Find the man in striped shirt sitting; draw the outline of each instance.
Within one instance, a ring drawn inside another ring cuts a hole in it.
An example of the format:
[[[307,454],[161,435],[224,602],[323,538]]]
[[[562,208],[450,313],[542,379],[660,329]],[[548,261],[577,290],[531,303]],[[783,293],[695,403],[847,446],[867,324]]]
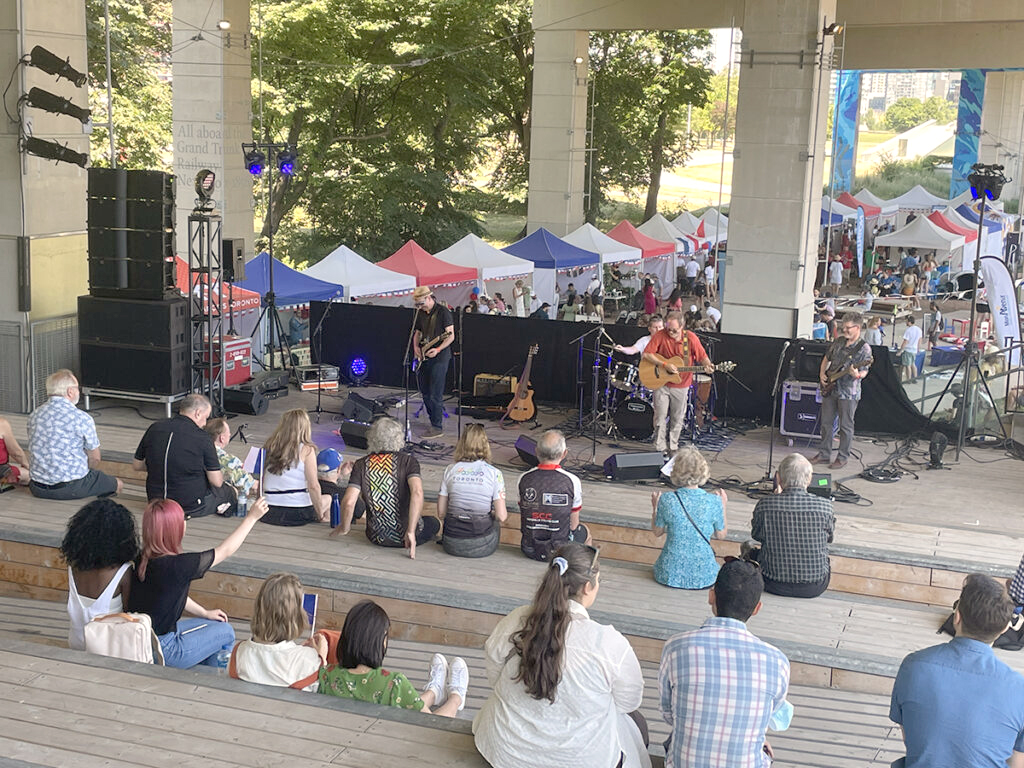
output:
[[[773,753],[765,737],[766,729],[785,730],[792,716],[792,707],[786,700],[790,670],[789,661],[781,651],[751,634],[744,623],[760,610],[763,582],[758,565],[738,559],[724,564],[708,594],[713,614],[699,629],[675,635],[666,642],[661,659],[659,681],[661,712],[673,731],[666,745],[665,768],[768,768]]]

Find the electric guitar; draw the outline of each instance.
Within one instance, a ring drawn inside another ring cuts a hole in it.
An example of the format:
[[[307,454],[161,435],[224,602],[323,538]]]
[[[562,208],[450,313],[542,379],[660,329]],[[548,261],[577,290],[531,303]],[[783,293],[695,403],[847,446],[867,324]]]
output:
[[[526,363],[513,398],[509,404],[502,419],[508,418],[516,422],[524,422],[533,419],[536,415],[536,408],[533,402],[534,392],[529,381],[533,358],[539,350],[539,344],[530,346]]]
[[[425,342],[420,342],[420,352],[419,356],[415,357],[412,363],[412,369],[414,373],[426,357],[426,352],[448,339],[452,335],[449,331],[445,331],[437,336]]]
[[[826,371],[825,375],[826,383],[820,387],[820,396],[825,397],[833,392],[839,380],[844,376],[871,366],[872,362],[868,362],[847,366],[835,371]]]
[[[677,367],[678,371],[676,375],[669,374],[663,366],[642,359],[639,365],[639,376],[641,384],[647,389],[656,390],[667,384],[680,382],[682,373],[699,373],[705,370],[703,365],[686,366],[680,357],[673,357],[665,362]],[[736,363],[727,361],[715,364],[713,369],[718,372],[730,372],[736,368]]]

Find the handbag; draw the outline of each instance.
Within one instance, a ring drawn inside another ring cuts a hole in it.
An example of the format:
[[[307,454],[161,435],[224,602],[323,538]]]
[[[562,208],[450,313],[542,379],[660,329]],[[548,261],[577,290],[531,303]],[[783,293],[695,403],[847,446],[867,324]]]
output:
[[[153,630],[151,616],[140,613],[116,613],[97,617],[88,622],[84,628],[85,648],[87,652],[110,657],[145,663],[164,665],[164,659],[159,639]]]
[[[1015,613],[1007,630],[997,637],[992,645],[996,648],[1011,651],[1016,651],[1024,649],[1024,615]],[[953,611],[936,632],[936,634],[944,633],[955,636],[955,629],[953,623],[953,617],[959,601],[955,601],[953,605]]]

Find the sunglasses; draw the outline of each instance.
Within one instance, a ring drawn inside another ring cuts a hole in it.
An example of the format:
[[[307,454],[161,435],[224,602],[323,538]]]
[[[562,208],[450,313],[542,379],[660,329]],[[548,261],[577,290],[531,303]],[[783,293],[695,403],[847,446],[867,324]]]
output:
[[[593,573],[596,566],[600,551],[598,548],[591,545],[584,545],[588,551],[592,553],[592,559],[588,569],[588,573]]]

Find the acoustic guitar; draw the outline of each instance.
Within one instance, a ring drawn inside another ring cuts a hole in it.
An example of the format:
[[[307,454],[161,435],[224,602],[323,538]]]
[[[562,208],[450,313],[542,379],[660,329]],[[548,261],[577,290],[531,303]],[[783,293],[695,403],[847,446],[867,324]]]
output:
[[[641,384],[647,389],[655,390],[671,383],[680,383],[682,373],[699,373],[704,371],[704,365],[686,366],[680,357],[673,357],[665,362],[677,367],[679,374],[673,375],[668,373],[663,366],[642,359],[639,366],[639,376]],[[736,368],[736,363],[727,361],[714,364],[714,371],[719,372],[730,372]]]
[[[448,339],[452,335],[449,331],[445,331],[437,336],[425,342],[420,342],[420,356],[413,359],[412,364],[412,371],[415,372],[420,364],[425,358],[426,352]]]
[[[534,344],[530,347],[525,365],[513,398],[509,404],[501,421],[507,418],[517,422],[524,422],[534,419],[536,415],[536,408],[533,401],[534,392],[530,385],[530,375],[533,357],[539,350],[539,345]]]

